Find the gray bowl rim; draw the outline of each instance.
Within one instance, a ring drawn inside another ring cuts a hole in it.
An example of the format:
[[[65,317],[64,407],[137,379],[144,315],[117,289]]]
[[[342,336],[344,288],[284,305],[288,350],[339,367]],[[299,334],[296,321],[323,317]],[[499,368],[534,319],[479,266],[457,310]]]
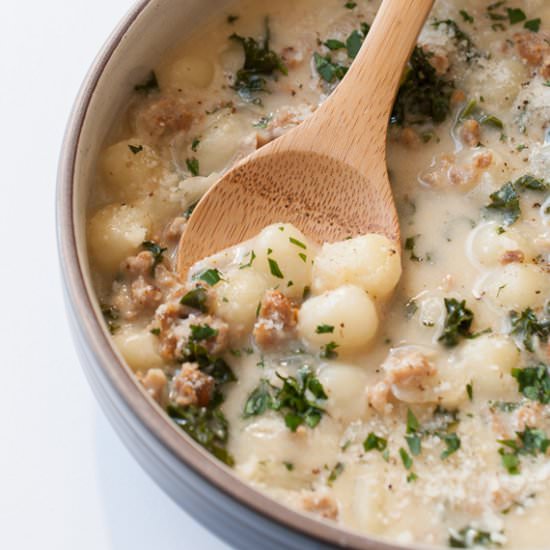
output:
[[[293,510],[277,502],[241,480],[227,467],[219,462],[198,445],[173,423],[166,414],[139,386],[134,376],[115,351],[102,322],[95,312],[93,298],[86,287],[84,274],[78,258],[73,190],[75,185],[75,171],[83,127],[92,98],[104,70],[118,46],[132,25],[152,0],[139,0],[124,17],[109,37],[92,64],[78,93],[66,129],[59,160],[56,196],[56,217],[58,244],[62,275],[65,283],[66,298],[76,314],[79,327],[98,362],[103,376],[140,422],[165,450],[208,482],[211,486],[255,513],[285,528],[320,544],[357,549],[399,550],[405,547],[386,542],[376,538],[358,534]]]

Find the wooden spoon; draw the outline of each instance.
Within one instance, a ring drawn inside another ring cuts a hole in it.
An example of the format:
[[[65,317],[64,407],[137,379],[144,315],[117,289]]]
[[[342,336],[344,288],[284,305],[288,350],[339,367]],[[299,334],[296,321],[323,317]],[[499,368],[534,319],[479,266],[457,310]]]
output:
[[[245,158],[222,177],[205,195],[194,210],[179,243],[177,267],[182,277],[186,277],[190,267],[197,261],[254,236],[267,225],[278,222],[291,222],[317,242],[331,242],[366,233],[380,233],[398,242],[400,237],[399,224],[386,167],[386,137],[389,118],[403,71],[434,0],[384,0],[362,47],[346,76],[333,93],[313,115],[299,126]]]

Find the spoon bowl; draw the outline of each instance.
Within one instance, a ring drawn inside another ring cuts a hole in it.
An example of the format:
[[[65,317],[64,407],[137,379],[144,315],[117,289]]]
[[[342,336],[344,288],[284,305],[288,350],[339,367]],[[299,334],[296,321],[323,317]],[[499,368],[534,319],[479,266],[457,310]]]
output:
[[[400,239],[399,223],[386,167],[386,143],[388,122],[403,70],[434,0],[384,0],[365,41],[346,76],[332,94],[310,118],[294,129],[250,155],[226,173],[205,195],[195,209],[180,240],[177,261],[178,272],[185,278],[190,267],[199,260],[252,237],[267,225],[278,222],[290,222],[316,242],[330,242],[367,233],[381,233],[396,242]]]

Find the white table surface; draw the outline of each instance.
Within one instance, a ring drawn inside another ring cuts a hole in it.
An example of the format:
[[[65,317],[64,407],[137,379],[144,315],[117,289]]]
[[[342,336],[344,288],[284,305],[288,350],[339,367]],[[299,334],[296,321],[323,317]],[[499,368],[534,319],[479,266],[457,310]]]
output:
[[[0,548],[7,550],[61,550],[222,549],[227,547],[179,509],[146,475],[122,445],[101,412],[87,384],[73,348],[63,307],[55,237],[54,198],[57,159],[64,128],[77,90],[94,57],[112,29],[131,5],[131,0],[11,0],[1,0],[2,26],[0,33],[0,229],[1,238],[0,281],[3,291],[0,300],[0,339],[3,351],[0,370]]]

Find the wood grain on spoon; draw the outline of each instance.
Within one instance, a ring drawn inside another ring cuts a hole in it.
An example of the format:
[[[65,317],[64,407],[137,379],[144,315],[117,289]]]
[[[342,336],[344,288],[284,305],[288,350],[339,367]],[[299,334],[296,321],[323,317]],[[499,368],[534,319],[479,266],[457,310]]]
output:
[[[254,236],[266,225],[277,222],[291,222],[317,242],[330,242],[365,233],[381,233],[398,242],[400,233],[398,219],[386,166],[386,137],[389,118],[404,66],[408,60],[434,0],[384,0],[362,47],[346,76],[333,93],[313,115],[299,126],[244,159],[224,175],[206,194],[195,209],[180,240],[178,254],[178,271],[184,277],[195,262]]]

